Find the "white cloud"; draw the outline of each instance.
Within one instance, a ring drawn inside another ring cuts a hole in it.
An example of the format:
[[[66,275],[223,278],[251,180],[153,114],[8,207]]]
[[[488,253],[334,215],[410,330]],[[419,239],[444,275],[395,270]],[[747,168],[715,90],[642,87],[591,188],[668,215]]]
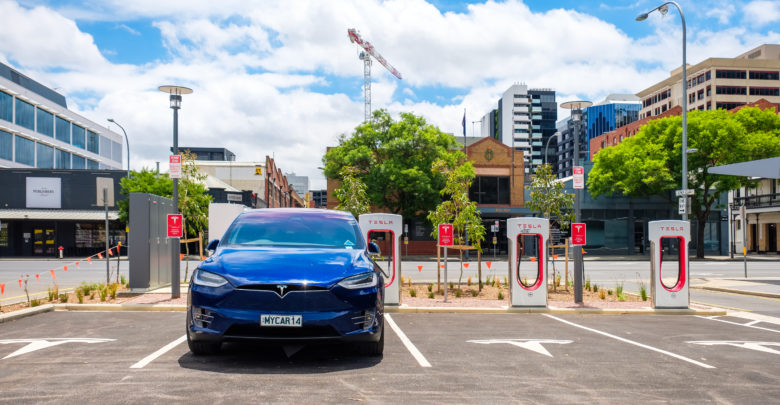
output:
[[[734,14],[736,10],[734,4],[729,1],[721,1],[707,9],[705,16],[717,19],[719,23],[724,25],[729,23],[730,19]]]
[[[762,26],[773,22],[780,21],[780,1],[758,0],[748,3],[743,8],[744,18],[746,24],[754,24],[758,26]]]

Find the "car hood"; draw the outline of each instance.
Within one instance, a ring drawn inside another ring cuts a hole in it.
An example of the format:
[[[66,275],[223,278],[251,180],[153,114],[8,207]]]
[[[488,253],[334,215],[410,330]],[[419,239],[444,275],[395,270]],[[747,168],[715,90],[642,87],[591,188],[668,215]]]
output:
[[[348,276],[373,270],[373,265],[362,250],[306,248],[227,248],[222,248],[213,256],[205,260],[201,265],[201,269],[223,275],[234,286],[253,284],[297,283],[328,287]]]

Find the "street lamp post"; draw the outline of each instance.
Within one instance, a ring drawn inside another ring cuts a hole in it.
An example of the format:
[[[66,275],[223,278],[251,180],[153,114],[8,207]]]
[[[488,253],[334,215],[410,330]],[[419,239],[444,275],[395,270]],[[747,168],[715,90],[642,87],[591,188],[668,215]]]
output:
[[[127,149],[127,177],[129,180],[130,176],[130,157],[129,144],[129,140],[126,132],[125,129],[112,118],[108,118],[107,121],[116,125],[121,129],[124,135],[126,141]]]
[[[681,18],[682,26],[682,80],[681,78],[682,96],[682,189],[687,191],[688,187],[687,152],[688,152],[687,143],[687,80],[686,57],[686,25],[683,11],[679,5],[674,1],[669,1],[651,10],[636,17],[636,21],[643,21],[647,18],[649,14],[658,11],[663,15],[668,14],[668,4],[674,5],[677,8]],[[682,217],[684,221],[688,221],[688,210],[687,205]],[[686,200],[689,196],[685,196]]]
[[[552,136],[549,137],[547,142],[546,143],[544,157],[544,163],[547,164],[547,160],[549,144],[550,142],[553,138],[557,138],[559,135],[559,133],[557,133]]]
[[[574,154],[572,167],[579,166],[579,141],[580,125],[582,117],[582,109],[591,106],[593,102],[587,101],[571,101],[560,104],[562,108],[571,110],[571,118],[574,125]],[[584,271],[584,266],[581,245],[574,248],[574,287],[575,303],[583,303],[582,291]],[[581,190],[575,188],[575,218],[574,222],[577,223],[581,222],[580,202],[581,200]]]
[[[181,107],[182,95],[193,93],[192,89],[179,86],[165,85],[158,88],[161,91],[170,95],[170,107],[173,111],[173,154],[178,156],[178,111]],[[172,251],[171,288],[171,294],[172,298],[180,298],[180,259],[179,255],[180,247],[178,239],[173,241],[174,247]],[[178,178],[173,178],[173,203],[174,213],[178,213]]]

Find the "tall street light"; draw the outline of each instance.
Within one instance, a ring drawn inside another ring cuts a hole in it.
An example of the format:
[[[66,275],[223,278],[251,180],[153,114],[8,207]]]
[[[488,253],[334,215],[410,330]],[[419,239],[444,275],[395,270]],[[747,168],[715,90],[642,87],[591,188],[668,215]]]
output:
[[[560,104],[562,108],[571,110],[571,119],[573,123],[574,141],[574,152],[572,169],[580,164],[579,155],[579,144],[580,126],[582,118],[582,109],[591,106],[593,102],[587,101],[571,101]],[[574,287],[575,303],[583,303],[583,298],[582,285],[584,273],[584,267],[581,246],[576,246],[574,250]],[[575,223],[581,223],[580,203],[581,199],[581,190],[575,187]]]
[[[679,5],[674,1],[669,1],[651,10],[636,17],[636,21],[643,21],[647,18],[649,14],[658,11],[665,16],[668,12],[668,4],[674,5],[677,8],[681,18],[682,24],[682,77],[681,81],[682,95],[682,174],[682,190],[688,190],[687,150],[687,100],[688,96],[687,91],[686,47],[686,25],[683,11]],[[682,217],[684,221],[688,221],[688,210],[687,205]],[[690,197],[685,196],[686,200]]]
[[[170,108],[173,109],[173,155],[179,155],[178,144],[178,110],[181,108],[182,94],[190,94],[194,91],[190,88],[171,85],[165,85],[158,88],[161,92],[170,94]],[[171,292],[172,298],[180,298],[180,259],[179,255],[180,247],[175,240],[172,252],[171,287]],[[173,178],[173,203],[174,213],[178,213],[178,178]]]
[[[108,118],[107,121],[116,125],[121,129],[124,135],[126,141],[127,149],[127,177],[129,180],[130,176],[130,157],[129,144],[129,140],[126,132],[124,128],[112,118]]]
[[[558,138],[559,134],[560,135],[557,131],[554,135],[549,137],[546,143],[544,157],[544,163],[547,164],[548,150],[550,141],[555,138]]]

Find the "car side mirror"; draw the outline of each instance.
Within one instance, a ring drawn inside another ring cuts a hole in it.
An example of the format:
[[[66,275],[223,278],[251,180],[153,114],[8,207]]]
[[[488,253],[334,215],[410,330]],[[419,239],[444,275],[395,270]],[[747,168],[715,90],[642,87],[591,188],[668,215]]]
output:
[[[214,239],[209,242],[206,248],[208,250],[213,252],[216,250],[219,243],[219,241],[218,239]]]
[[[381,255],[381,251],[379,247],[376,243],[372,242],[368,242],[368,254],[372,256]]]

